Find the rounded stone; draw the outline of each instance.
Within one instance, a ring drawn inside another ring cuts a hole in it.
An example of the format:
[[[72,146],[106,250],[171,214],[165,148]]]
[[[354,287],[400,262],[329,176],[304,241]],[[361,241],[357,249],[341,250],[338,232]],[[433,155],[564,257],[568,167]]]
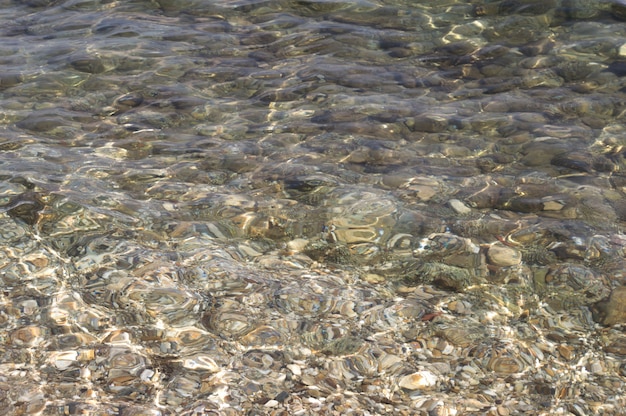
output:
[[[488,250],[487,255],[488,262],[492,265],[503,267],[516,266],[520,264],[522,260],[522,256],[520,252],[516,249],[512,247],[509,247],[499,243],[497,243],[490,246]]]
[[[614,288],[608,300],[600,302],[596,304],[594,318],[603,325],[611,326],[612,325],[626,323],[626,285]]]

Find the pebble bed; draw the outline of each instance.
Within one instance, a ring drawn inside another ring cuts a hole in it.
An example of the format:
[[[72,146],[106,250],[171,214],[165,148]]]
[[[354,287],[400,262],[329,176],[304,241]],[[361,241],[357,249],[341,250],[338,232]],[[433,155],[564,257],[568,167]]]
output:
[[[623,0],[383,1],[168,1],[28,0],[3,3],[0,13],[0,412],[7,415],[490,415],[621,415],[626,407],[626,234],[626,127],[626,4]]]

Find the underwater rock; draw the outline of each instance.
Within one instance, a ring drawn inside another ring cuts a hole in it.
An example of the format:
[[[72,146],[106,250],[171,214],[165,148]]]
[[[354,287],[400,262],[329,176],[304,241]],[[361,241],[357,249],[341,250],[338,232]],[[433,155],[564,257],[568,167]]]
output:
[[[601,301],[594,305],[594,320],[604,325],[609,326],[626,323],[626,286],[620,286],[613,289],[609,298],[606,300]]]

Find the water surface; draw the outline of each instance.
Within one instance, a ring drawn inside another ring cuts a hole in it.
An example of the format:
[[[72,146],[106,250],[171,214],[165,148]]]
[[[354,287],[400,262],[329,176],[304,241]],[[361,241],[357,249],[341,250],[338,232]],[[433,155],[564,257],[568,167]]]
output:
[[[620,1],[533,0],[467,1],[62,1],[33,0],[0,2],[0,206],[0,408],[4,414],[193,415],[218,414],[618,414],[624,406],[624,297],[625,143],[626,6]]]

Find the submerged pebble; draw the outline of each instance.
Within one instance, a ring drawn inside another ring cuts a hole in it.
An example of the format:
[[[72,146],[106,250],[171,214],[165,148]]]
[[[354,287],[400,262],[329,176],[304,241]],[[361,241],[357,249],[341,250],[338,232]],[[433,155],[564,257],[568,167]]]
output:
[[[626,287],[620,286],[613,289],[608,299],[600,302],[595,306],[597,312],[596,316],[596,320],[602,324],[609,326],[626,323]]]
[[[492,265],[506,267],[519,265],[522,261],[522,256],[521,252],[512,247],[508,247],[502,244],[497,243],[492,245],[488,248],[487,255],[488,260]]]
[[[437,379],[436,375],[429,371],[424,370],[415,373],[409,374],[401,378],[398,383],[399,386],[405,389],[412,390],[420,390],[433,388],[436,385]]]

